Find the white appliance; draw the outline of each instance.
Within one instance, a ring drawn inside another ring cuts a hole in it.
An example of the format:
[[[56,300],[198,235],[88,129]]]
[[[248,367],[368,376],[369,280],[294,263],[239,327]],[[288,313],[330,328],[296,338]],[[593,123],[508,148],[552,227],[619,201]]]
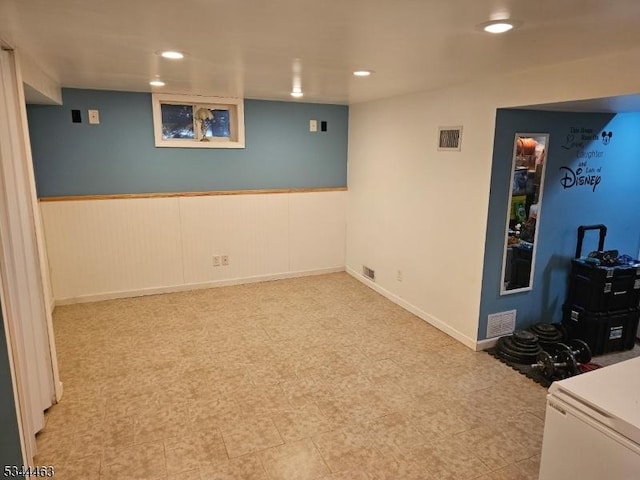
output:
[[[640,358],[636,358],[553,383],[549,389],[547,404],[539,480],[640,480]]]

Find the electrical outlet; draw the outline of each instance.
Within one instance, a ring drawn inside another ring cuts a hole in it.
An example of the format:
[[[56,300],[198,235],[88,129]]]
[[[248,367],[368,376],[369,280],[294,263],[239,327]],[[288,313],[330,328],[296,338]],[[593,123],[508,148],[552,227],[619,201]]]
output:
[[[229,264],[229,259],[228,255],[223,255],[221,258],[221,262],[223,266],[228,266]]]
[[[401,270],[397,270],[397,280],[398,282],[402,282],[403,278],[403,274]]]
[[[214,255],[213,258],[213,266],[216,267],[220,266],[221,264],[221,257],[218,255]]]

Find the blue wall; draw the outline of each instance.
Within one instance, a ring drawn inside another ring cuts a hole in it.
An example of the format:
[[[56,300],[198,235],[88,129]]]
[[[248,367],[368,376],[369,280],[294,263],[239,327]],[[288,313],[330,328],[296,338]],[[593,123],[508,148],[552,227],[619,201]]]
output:
[[[348,106],[250,100],[245,100],[245,149],[155,148],[154,143],[151,94],[142,93],[63,89],[63,106],[28,106],[28,115],[38,196],[164,192],[320,187],[346,187],[348,120]],[[309,119],[328,122],[328,132],[309,133]],[[88,125],[87,109],[99,109],[101,124]],[[83,122],[77,125],[71,122],[71,109],[81,109]]]
[[[517,329],[542,321],[561,321],[561,306],[565,302],[570,260],[574,255],[577,236],[577,227],[581,225],[603,223],[609,227],[605,249],[615,249],[636,257],[640,248],[640,150],[638,146],[638,133],[640,129],[640,114],[587,114],[514,110],[498,110],[497,114],[481,300],[478,339],[486,338],[487,315],[511,309],[517,309]],[[533,291],[500,296],[501,272],[514,138],[515,133],[550,133],[545,182],[539,228]],[[564,188],[561,182],[567,171],[559,167],[569,167],[575,172],[581,162],[587,162],[583,169],[591,169],[602,178],[594,191],[592,186],[576,186]],[[583,249],[585,254],[597,248],[597,233],[587,233]],[[601,136],[602,131],[613,132],[610,143],[605,146]]]
[[[8,358],[7,343],[4,330],[2,312],[0,307],[0,427],[0,476],[6,466],[22,466],[22,457],[20,445],[18,427]]]

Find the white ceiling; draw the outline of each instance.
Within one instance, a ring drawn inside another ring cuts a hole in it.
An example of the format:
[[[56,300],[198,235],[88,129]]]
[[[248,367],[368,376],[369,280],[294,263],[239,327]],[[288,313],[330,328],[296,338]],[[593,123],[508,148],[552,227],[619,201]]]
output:
[[[160,91],[253,98],[289,100],[295,63],[299,61],[304,101],[326,103],[353,103],[435,88],[493,74],[526,70],[539,66],[630,49],[640,45],[640,0],[625,0],[209,0],[0,0],[0,38],[25,51],[65,87],[142,91],[151,91],[148,81],[158,74],[168,84]],[[496,17],[509,17],[525,22],[518,30],[499,36],[482,33],[474,26]],[[162,59],[154,53],[169,48],[185,50],[189,57],[179,62]],[[354,78],[350,72],[357,68],[373,69],[376,73],[368,78]]]
[[[640,112],[640,95],[625,95],[623,96],[561,102],[549,104],[543,104],[533,105],[520,108],[552,111],[579,112],[623,113],[635,113]]]

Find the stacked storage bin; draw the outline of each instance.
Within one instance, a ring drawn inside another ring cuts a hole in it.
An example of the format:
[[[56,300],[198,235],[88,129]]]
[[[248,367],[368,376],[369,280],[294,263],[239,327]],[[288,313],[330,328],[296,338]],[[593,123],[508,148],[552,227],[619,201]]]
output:
[[[605,353],[631,349],[634,345],[640,317],[640,263],[636,261],[621,265],[600,265],[592,259],[581,258],[582,242],[586,230],[599,230],[600,234],[598,251],[603,251],[607,227],[603,225],[579,226],[576,258],[572,260],[572,266],[569,283],[569,295],[564,308],[563,323],[571,337],[583,340],[588,344],[594,355],[600,355]]]

